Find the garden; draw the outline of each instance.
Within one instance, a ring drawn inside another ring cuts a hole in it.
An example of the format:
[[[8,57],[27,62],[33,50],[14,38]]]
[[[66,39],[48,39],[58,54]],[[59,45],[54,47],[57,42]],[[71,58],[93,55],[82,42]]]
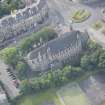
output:
[[[75,11],[72,15],[72,21],[75,23],[80,23],[88,19],[91,15],[90,11],[83,9],[82,9]]]

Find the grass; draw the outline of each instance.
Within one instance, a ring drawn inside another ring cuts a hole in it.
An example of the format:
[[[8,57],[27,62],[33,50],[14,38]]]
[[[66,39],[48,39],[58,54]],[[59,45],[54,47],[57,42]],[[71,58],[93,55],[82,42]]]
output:
[[[89,105],[88,102],[87,98],[86,98],[84,93],[82,91],[77,83],[72,83],[70,84],[65,86],[61,88],[57,91],[56,89],[51,89],[44,92],[38,93],[40,94],[32,95],[28,95],[23,98],[19,101],[18,100],[18,104],[16,105],[51,105],[49,104],[54,105],[62,105],[66,104],[64,105]],[[61,101],[61,100],[64,101],[64,104],[62,102]],[[59,93],[59,97],[58,95]]]
[[[91,26],[96,30],[98,30],[102,28],[103,26],[103,25],[102,21],[98,21],[96,22]]]
[[[86,99],[85,95],[78,85],[79,84],[74,83],[72,84],[70,84],[62,88],[57,92],[58,96],[62,97],[61,98],[62,101],[63,99],[64,104],[67,105],[89,105],[88,102],[87,97]]]
[[[72,21],[76,23],[80,23],[88,19],[91,15],[92,14],[88,11],[83,9],[82,10],[78,10],[73,13],[72,17]]]
[[[86,72],[86,74],[80,78],[79,77],[76,81],[75,79],[75,83],[71,83],[65,86],[60,88],[59,90],[57,89],[50,89],[44,92],[39,93],[35,95],[29,95],[25,96],[19,101],[16,102],[19,103],[15,105],[47,105],[44,103],[53,103],[55,105],[64,105],[61,100],[62,100],[62,98],[59,97],[63,97],[63,101],[64,101],[65,105],[89,105],[88,102],[88,101],[85,95],[79,86],[78,83],[79,82],[87,78],[91,75],[94,75],[99,71],[97,70],[93,72]],[[101,104],[104,105],[105,105],[105,104]]]
[[[44,105],[48,104],[51,105],[49,104],[53,105],[51,104],[57,105],[61,105],[61,104],[58,98],[54,89],[50,90],[48,90],[44,92],[40,93],[36,95],[30,95],[26,96],[22,99],[21,100],[17,105]]]

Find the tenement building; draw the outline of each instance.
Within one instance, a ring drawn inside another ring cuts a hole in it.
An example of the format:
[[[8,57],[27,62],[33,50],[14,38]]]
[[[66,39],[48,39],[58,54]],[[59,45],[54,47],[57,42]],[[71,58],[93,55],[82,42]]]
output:
[[[38,30],[42,27],[46,25],[47,25],[49,19],[48,18],[49,14],[48,16],[48,7],[45,0],[37,0],[36,2],[31,5],[28,5],[30,6],[24,8],[24,9],[19,10],[14,14],[12,14],[8,16],[6,16],[0,20],[0,48],[5,46],[9,43],[13,42],[14,41],[23,35],[26,35],[32,32],[34,32]]]
[[[71,63],[75,62],[78,58],[78,57],[82,52],[85,47],[86,44],[88,39],[88,35],[85,33],[77,31],[73,31],[71,32],[67,32],[61,37],[59,37],[44,44],[40,47],[36,49],[28,54],[27,59],[28,63],[32,69],[32,70],[37,71],[42,71],[42,72],[49,69],[54,69],[62,67],[65,62],[66,64],[68,60],[69,63]]]

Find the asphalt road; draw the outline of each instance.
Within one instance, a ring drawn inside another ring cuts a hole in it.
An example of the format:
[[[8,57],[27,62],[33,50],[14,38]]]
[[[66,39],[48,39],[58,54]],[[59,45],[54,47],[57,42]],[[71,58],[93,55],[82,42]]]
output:
[[[101,19],[102,17],[101,11],[102,7],[101,8],[99,3],[97,3],[97,5],[96,2],[94,6],[93,7],[88,4],[86,5],[87,4],[75,3],[71,2],[68,0],[47,0],[48,4],[50,8],[54,9],[60,13],[64,19],[65,23],[68,23],[69,20],[71,20],[71,16],[73,12],[79,9],[85,9],[91,12],[91,17],[87,20],[81,23],[73,23],[73,27],[77,29],[87,29],[85,28],[90,27],[90,25],[96,21]],[[105,2],[105,1],[102,2],[104,2],[103,5]],[[96,9],[95,6],[96,5]],[[98,5],[100,6],[97,6]]]
[[[74,30],[78,30],[82,31],[90,29],[95,22],[100,20],[102,19],[102,15],[103,15],[101,11],[103,10],[101,9],[105,7],[105,0],[97,0],[97,2],[92,2],[78,3],[74,3],[69,0],[47,0],[48,6],[51,7],[49,8],[58,12],[59,18],[60,20],[64,20],[65,25],[66,24],[68,24],[71,19],[71,14],[72,16],[73,12],[79,9],[85,9],[91,12],[91,16],[85,21],[81,23],[72,23],[73,28]],[[101,36],[101,34],[100,33],[96,34],[98,33],[94,34],[94,36],[97,42],[103,46],[104,46],[105,49],[105,37]],[[60,21],[62,25],[62,23],[63,21]],[[100,39],[99,37],[100,35]]]

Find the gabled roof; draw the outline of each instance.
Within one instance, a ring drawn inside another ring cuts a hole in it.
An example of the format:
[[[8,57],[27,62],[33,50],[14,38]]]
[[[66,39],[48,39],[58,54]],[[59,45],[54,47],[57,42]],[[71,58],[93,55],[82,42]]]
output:
[[[29,59],[33,59],[38,57],[39,53],[41,54],[39,55],[42,55],[46,53],[47,53],[48,49],[49,50],[51,54],[56,54],[60,52],[58,51],[62,51],[65,50],[65,49],[70,47],[71,46],[76,45],[74,44],[78,41],[76,40],[82,41],[80,42],[84,45],[85,44],[87,39],[86,34],[87,33],[83,33],[78,31],[73,31],[71,32],[67,32],[61,37],[59,37],[46,43],[46,44],[36,49],[30,53]]]

